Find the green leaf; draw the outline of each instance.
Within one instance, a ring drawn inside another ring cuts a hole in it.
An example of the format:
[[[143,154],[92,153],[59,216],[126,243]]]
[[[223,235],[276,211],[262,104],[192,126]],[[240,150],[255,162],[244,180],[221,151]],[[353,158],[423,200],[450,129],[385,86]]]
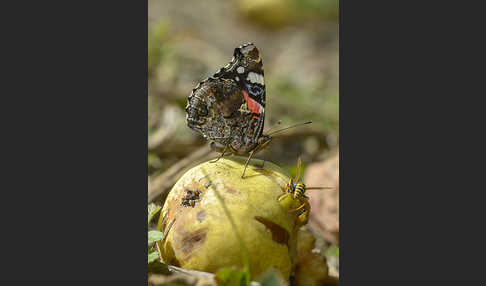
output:
[[[221,268],[216,274],[216,278],[218,282],[218,285],[223,286],[245,286],[250,285],[250,276],[248,272],[246,271],[233,268]]]
[[[148,255],[148,263],[150,263],[158,259],[159,257],[159,255],[157,251],[155,250],[151,252]]]
[[[159,231],[153,230],[148,232],[148,244],[161,240],[164,238],[164,233],[163,233]]]
[[[262,286],[282,286],[286,285],[286,284],[280,275],[275,269],[271,268],[261,275],[259,281],[261,285]]]
[[[339,258],[339,247],[335,245],[331,245],[330,247],[326,249],[324,253],[325,257],[331,257],[333,256]]]
[[[148,205],[148,222],[149,224],[151,220],[155,214],[159,211],[160,211],[161,207],[156,205],[153,203],[152,203]]]

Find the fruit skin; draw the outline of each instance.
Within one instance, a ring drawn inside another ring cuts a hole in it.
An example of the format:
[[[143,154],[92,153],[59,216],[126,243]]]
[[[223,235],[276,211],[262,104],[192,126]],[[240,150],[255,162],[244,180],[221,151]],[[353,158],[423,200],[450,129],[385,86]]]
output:
[[[319,254],[313,252],[316,240],[312,233],[305,229],[300,229],[298,233],[297,256],[294,273],[296,285],[303,286],[314,286],[325,285],[324,281],[328,278],[328,266],[324,257]]]
[[[233,266],[242,267],[242,254],[240,244],[219,200],[215,192],[220,194],[234,221],[237,229],[245,244],[252,278],[256,278],[271,267],[276,269],[288,280],[296,254],[297,231],[300,226],[297,222],[297,213],[289,211],[287,206],[282,206],[276,199],[284,193],[289,178],[283,169],[267,161],[261,170],[262,160],[253,159],[243,179],[241,175],[246,157],[232,156],[213,163],[208,161],[193,168],[184,174],[174,186],[168,196],[161,213],[167,219],[159,230],[167,232],[166,239],[157,243],[163,262],[184,268],[216,273],[220,268]],[[296,206],[299,202],[288,202]]]

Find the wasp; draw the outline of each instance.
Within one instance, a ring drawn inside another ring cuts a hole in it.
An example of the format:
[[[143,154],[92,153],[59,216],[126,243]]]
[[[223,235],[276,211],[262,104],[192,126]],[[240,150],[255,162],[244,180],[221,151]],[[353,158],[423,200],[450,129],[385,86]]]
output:
[[[307,187],[303,182],[299,182],[300,175],[302,162],[299,156],[297,164],[296,174],[295,178],[291,178],[285,187],[286,191],[281,195],[277,199],[281,206],[288,209],[292,212],[300,212],[297,218],[296,225],[301,226],[306,224],[308,220],[310,209],[309,197],[305,194],[306,190],[317,189],[333,189],[330,187]]]

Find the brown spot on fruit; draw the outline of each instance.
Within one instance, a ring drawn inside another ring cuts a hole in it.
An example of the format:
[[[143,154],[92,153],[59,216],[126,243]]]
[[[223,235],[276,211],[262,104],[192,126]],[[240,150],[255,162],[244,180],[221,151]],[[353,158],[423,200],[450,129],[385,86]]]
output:
[[[197,213],[197,218],[199,222],[201,222],[205,219],[206,213],[204,210],[202,210]]]
[[[286,244],[288,247],[288,242],[290,235],[287,230],[283,228],[277,224],[262,217],[256,216],[255,215],[255,220],[256,220],[264,225],[265,225],[265,227],[271,231],[272,235],[272,240],[273,240],[278,243],[282,244]]]
[[[196,248],[203,243],[204,243],[207,233],[207,229],[200,229],[193,232],[184,235],[183,234],[181,251],[186,255],[190,253],[194,248]]]
[[[223,183],[221,186],[223,186],[220,188],[228,193],[233,194],[235,194],[240,193],[233,188],[235,187],[229,186],[228,185]]]
[[[185,207],[190,207],[188,206],[194,207],[201,199],[200,195],[201,195],[202,192],[198,190],[192,190],[186,189],[185,191],[185,195],[181,200],[181,205]]]
[[[165,264],[179,265],[179,267],[210,272],[215,272],[222,267],[241,264],[240,250],[232,227],[218,198],[220,196],[226,201],[226,205],[237,225],[241,230],[240,234],[246,245],[251,275],[257,277],[270,267],[277,269],[286,280],[289,276],[296,258],[297,235],[293,228],[298,212],[289,213],[289,209],[282,208],[276,200],[289,180],[286,172],[269,162],[265,163],[265,169],[271,169],[272,173],[255,171],[263,162],[257,159],[251,161],[251,165],[247,169],[243,180],[241,176],[247,157],[230,156],[221,158],[217,163],[206,162],[192,169],[178,180],[167,197],[162,214],[168,213],[165,230],[173,219],[177,219],[168,233],[166,240],[161,242],[160,254]],[[290,205],[290,210],[299,207],[297,203]],[[182,198],[188,207],[182,205]],[[200,200],[196,202],[198,191]],[[263,174],[269,174],[273,180]],[[191,203],[196,204],[192,209]]]

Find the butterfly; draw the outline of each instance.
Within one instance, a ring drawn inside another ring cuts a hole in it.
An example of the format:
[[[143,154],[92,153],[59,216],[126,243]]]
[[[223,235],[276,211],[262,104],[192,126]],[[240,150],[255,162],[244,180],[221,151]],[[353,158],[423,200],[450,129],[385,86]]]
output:
[[[262,150],[269,144],[272,139],[271,135],[289,128],[282,129],[268,134],[263,134],[266,96],[263,65],[262,58],[259,51],[253,43],[248,43],[235,48],[231,61],[212,76],[199,83],[192,91],[188,99],[186,110],[186,118],[188,127],[202,134],[206,139],[211,141],[210,147],[221,154],[216,161],[227,153],[248,156],[242,175],[244,177],[247,166],[253,155]]]

